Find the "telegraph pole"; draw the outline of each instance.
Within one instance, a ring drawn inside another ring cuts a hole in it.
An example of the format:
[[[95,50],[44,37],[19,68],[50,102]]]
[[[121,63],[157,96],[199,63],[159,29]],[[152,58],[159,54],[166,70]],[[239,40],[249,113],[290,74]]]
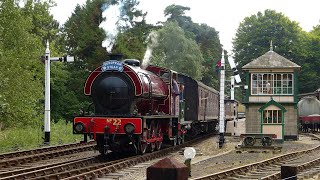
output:
[[[225,131],[225,116],[224,101],[225,77],[225,66],[224,51],[222,50],[221,68],[220,75],[220,101],[219,122],[219,136],[220,134],[219,141],[219,148],[223,148],[222,147],[225,141],[224,135]]]
[[[66,62],[72,62],[74,61],[74,57],[70,56],[56,57],[50,57],[49,41],[47,41],[46,44],[46,48],[44,56],[44,60],[43,58],[42,60],[45,65],[45,107],[44,126],[44,136],[45,134],[44,140],[44,144],[50,144],[50,110],[51,112],[50,103],[50,66],[51,62],[57,62],[55,61]]]

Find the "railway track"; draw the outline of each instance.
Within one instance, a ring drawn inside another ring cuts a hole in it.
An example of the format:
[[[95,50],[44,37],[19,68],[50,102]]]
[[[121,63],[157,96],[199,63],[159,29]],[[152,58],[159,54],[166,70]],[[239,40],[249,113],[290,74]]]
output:
[[[105,176],[108,174],[116,172],[126,168],[165,156],[172,152],[189,145],[204,140],[204,137],[200,137],[193,140],[189,141],[184,144],[164,149],[143,155],[124,158],[122,159],[105,161],[101,156],[97,156],[84,158],[80,158],[75,160],[49,164],[35,167],[27,167],[22,169],[18,169],[8,172],[0,172],[0,180],[9,179],[92,179]],[[212,136],[212,134],[206,136],[205,139]]]
[[[11,167],[28,163],[30,163],[42,160],[49,159],[56,157],[58,157],[75,153],[80,152],[91,150],[93,149],[96,143],[94,142],[89,142],[87,143],[76,143],[58,146],[55,146],[23,151],[14,152],[12,153],[0,154],[0,168],[7,168]]]
[[[298,177],[302,177],[308,176],[315,175],[315,173],[319,173],[320,155],[320,146],[306,150],[289,153],[272,158],[258,162],[231,169],[200,177],[193,179],[196,180],[218,180],[222,179],[231,180],[245,180],[256,179],[267,180],[280,179],[281,175],[280,171],[281,169],[281,165],[286,164],[298,166],[298,173],[299,171]],[[313,136],[318,140],[320,140],[320,136]]]

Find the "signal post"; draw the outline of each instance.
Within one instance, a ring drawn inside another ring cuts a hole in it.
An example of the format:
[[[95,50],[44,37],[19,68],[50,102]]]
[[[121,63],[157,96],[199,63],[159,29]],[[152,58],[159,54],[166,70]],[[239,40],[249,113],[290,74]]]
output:
[[[47,41],[46,44],[46,48],[44,56],[42,56],[41,60],[45,65],[45,102],[44,129],[44,144],[50,144],[50,110],[51,112],[50,105],[50,66],[51,62],[57,62],[55,61],[66,62],[72,62],[74,61],[74,57],[70,56],[56,57],[50,57],[49,41]]]

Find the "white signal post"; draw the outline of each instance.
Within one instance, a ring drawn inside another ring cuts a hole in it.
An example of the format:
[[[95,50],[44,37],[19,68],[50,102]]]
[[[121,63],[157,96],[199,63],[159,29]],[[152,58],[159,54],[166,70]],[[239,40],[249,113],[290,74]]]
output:
[[[45,57],[45,107],[44,126],[44,131],[45,135],[44,142],[45,144],[49,144],[50,142],[50,53],[49,46],[49,42],[48,40],[46,44]]]
[[[235,80],[237,84],[238,83],[242,82],[241,81],[241,79],[235,63],[233,59],[232,58],[228,58],[228,60],[230,67],[233,71],[233,76],[231,76],[231,81],[230,79],[231,85],[230,93],[231,98],[230,98],[233,103],[233,107],[234,111],[233,115],[234,119],[233,117],[234,123],[234,127],[236,127],[236,115],[237,117],[236,110],[236,104],[234,96],[234,88],[236,87],[240,87],[239,85],[235,85]],[[235,136],[235,133],[234,134]]]
[[[236,121],[237,117],[235,116],[237,116],[236,111],[236,104],[234,96],[234,91],[235,85],[234,80],[235,82],[235,77],[233,76],[231,76],[231,88],[230,90],[231,98],[230,98],[233,104],[233,114],[234,128],[236,127]],[[234,134],[235,136],[235,132],[234,130]]]
[[[74,61],[74,57],[70,56],[58,57],[50,57],[49,41],[46,42],[46,47],[44,59],[45,67],[45,107],[44,126],[44,133],[45,135],[44,140],[44,144],[50,144],[50,110],[51,112],[50,105],[50,66],[51,62],[59,61],[64,62],[72,62]]]
[[[219,141],[219,148],[222,148],[223,145],[225,140],[224,136],[225,130],[225,118],[224,105],[224,101],[225,77],[225,66],[224,51],[222,50],[221,66],[220,77],[220,103],[219,120],[219,136],[220,134]]]
[[[225,66],[224,51],[222,51],[221,67],[220,76],[220,101],[219,122],[219,135],[220,133],[219,142],[219,148],[223,148],[222,147],[225,141],[224,135],[225,133],[225,113],[224,100],[225,80]],[[234,73],[233,77],[232,75],[231,78],[231,89],[230,91],[231,95],[231,99],[233,103],[234,111],[234,126],[235,128],[236,112],[236,104],[234,96],[234,88],[236,87],[240,87],[235,85],[235,81],[238,83],[242,82],[241,81],[241,79],[233,59],[228,58],[228,61],[230,66]]]

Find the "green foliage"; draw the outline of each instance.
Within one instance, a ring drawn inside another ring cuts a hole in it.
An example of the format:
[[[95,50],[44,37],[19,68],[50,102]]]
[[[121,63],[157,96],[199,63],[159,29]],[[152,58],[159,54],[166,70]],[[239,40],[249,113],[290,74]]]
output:
[[[301,71],[299,74],[299,82],[300,92],[303,93],[312,92],[320,88],[320,81],[317,81],[318,78],[319,80],[320,74],[320,32],[319,30],[316,26],[311,32],[305,35],[306,39],[304,45],[304,51],[305,51],[303,64],[301,64]]]
[[[144,53],[146,49],[145,46],[144,41],[145,43],[145,38],[142,33],[144,31],[140,31],[139,28],[134,28],[132,29],[125,31],[127,32],[119,33],[118,35],[112,50],[113,53],[120,53],[124,55],[123,59],[124,58],[137,59],[143,59]]]
[[[203,24],[199,25],[195,24],[196,29],[194,29],[193,33],[195,33],[195,39],[200,48],[204,60],[202,64],[204,68],[203,73],[203,78],[200,80],[204,83],[210,86],[212,86],[218,89],[219,87],[219,80],[217,75],[215,72],[215,67],[217,62],[221,59],[221,55],[222,49],[219,38],[218,33],[214,28],[207,26],[209,25]]]
[[[49,8],[54,5],[54,3],[49,1],[45,1],[42,3],[36,3],[32,2],[35,0],[28,0],[26,4],[22,10],[24,15],[31,18],[32,20],[32,28],[30,32],[31,33],[37,36],[42,38],[43,44],[44,46],[46,40],[53,41],[57,36],[59,32],[59,23],[55,20],[53,18],[49,11]]]
[[[125,56],[122,58],[138,59],[142,60],[146,49],[146,40],[149,34],[154,27],[146,23],[145,19],[146,13],[144,13],[140,10],[136,9],[136,7],[139,3],[135,0],[122,0],[123,5],[122,10],[122,16],[121,20],[125,22],[118,25],[119,33],[112,49],[112,53],[120,53]]]
[[[152,63],[160,66],[169,68],[182,73],[185,73],[196,79],[201,79],[203,69],[202,64],[203,60],[201,52],[199,47],[196,42],[185,37],[184,31],[176,24],[178,23],[168,22],[162,28],[157,31],[158,36],[158,41],[159,45],[154,51],[154,55],[151,61]]]
[[[40,111],[41,105],[40,101],[43,97],[43,88],[41,78],[43,75],[42,65],[39,60],[41,45],[41,38],[32,33],[33,24],[32,23],[32,17],[26,16],[20,7],[15,4],[13,0],[5,0],[0,5],[0,65],[0,77],[2,77],[0,80],[0,126],[4,127],[25,125],[33,123],[43,115]]]
[[[219,38],[218,33],[214,28],[209,26],[205,24],[200,24],[194,23],[191,19],[191,17],[185,16],[185,11],[189,11],[191,9],[188,7],[177,5],[170,5],[165,9],[164,13],[167,18],[167,22],[177,22],[180,27],[184,30],[185,36],[189,39],[194,40],[200,48],[201,53],[204,59],[202,63],[203,69],[203,76],[201,80],[204,83],[210,86],[217,88],[219,87],[217,74],[215,72],[215,65],[217,61],[221,59],[221,53],[222,49]]]
[[[121,33],[124,30],[129,30],[127,29],[133,28],[137,26],[146,25],[145,19],[146,13],[144,13],[136,8],[139,4],[139,1],[135,0],[118,0],[122,5],[121,11],[121,15],[120,20],[124,22],[123,24],[119,23],[118,27]]]
[[[274,51],[283,56],[291,60],[294,57],[298,57],[299,52],[296,52],[300,49],[298,45],[301,44],[301,36],[302,30],[298,23],[288,20],[290,19],[281,13],[278,13],[272,10],[265,10],[265,13],[258,12],[257,15],[253,15],[245,18],[243,22],[241,22],[236,34],[236,36],[233,42],[234,47],[235,61],[238,62],[241,67],[256,58],[269,51],[270,45],[271,40],[274,46]],[[294,58],[295,63],[300,64],[298,58]]]
[[[107,54],[106,49],[102,47],[102,41],[106,39],[106,34],[103,29],[99,27],[100,24],[103,20],[101,7],[106,3],[110,5],[111,1],[99,0],[88,0],[83,7],[77,5],[73,14],[67,21],[64,26],[64,36],[66,43],[68,53],[77,56],[80,60],[84,61],[88,64],[88,68],[92,69],[100,65],[104,61],[106,60]]]
[[[79,115],[83,107],[87,107],[89,105],[87,99],[84,99],[83,91],[79,92],[80,89],[83,90],[82,87],[84,83],[85,79],[84,74],[79,71],[72,70],[73,65],[66,65],[62,63],[55,63],[51,65],[51,96],[52,102],[51,100],[52,117],[56,123],[59,119],[65,119],[71,122],[75,115]]]
[[[37,126],[23,126],[23,128],[13,128],[2,131],[0,131],[0,153],[20,150],[24,150],[38,148],[42,146],[43,144],[42,134],[41,123],[37,123]],[[72,132],[72,124],[70,123],[66,124],[64,121],[60,121],[57,123],[51,123],[51,138],[50,145],[57,145],[62,144],[80,142],[78,141],[83,140],[83,136],[79,135],[74,135]]]
[[[177,22],[181,28],[185,30],[188,29],[192,28],[193,24],[193,23],[190,17],[189,16],[185,16],[185,11],[189,11],[190,9],[189,7],[181,6],[182,5],[177,5],[173,4],[165,8],[164,13],[164,14],[167,18],[168,16],[167,21],[173,22]],[[189,38],[189,31],[186,32],[186,33]]]

